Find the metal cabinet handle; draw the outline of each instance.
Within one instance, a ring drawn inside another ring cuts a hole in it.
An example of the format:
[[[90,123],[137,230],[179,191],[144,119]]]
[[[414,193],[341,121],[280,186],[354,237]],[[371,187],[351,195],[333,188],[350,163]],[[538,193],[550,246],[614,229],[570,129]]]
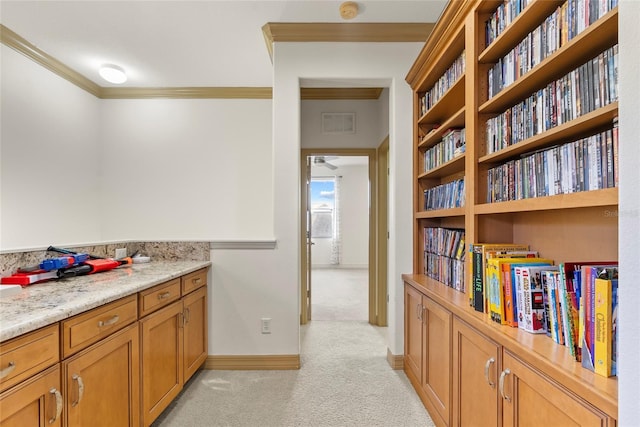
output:
[[[196,284],[200,284],[201,280],[201,278],[197,277],[199,278],[196,278],[192,279],[192,283],[198,285]]]
[[[169,298],[171,295],[171,293],[169,292],[163,292],[157,295],[158,299],[161,300]]]
[[[14,361],[10,361],[8,364],[8,366],[4,368],[0,371],[0,378],[4,378],[6,377],[15,369],[16,365]]]
[[[71,379],[77,383],[77,396],[78,396],[76,401],[72,402],[72,407],[74,407],[78,405],[82,399],[84,391],[84,385],[81,376],[74,374]]]
[[[49,419],[49,424],[52,424],[58,420],[61,414],[62,410],[62,396],[60,392],[55,388],[50,388],[52,389],[48,392],[55,398],[56,406],[54,417]]]
[[[419,302],[416,306],[416,310],[417,318],[418,320],[422,320],[422,312],[421,305]]]
[[[184,313],[185,320],[185,324],[189,323],[190,319],[190,310],[189,308],[185,308]]]
[[[490,380],[489,375],[490,367],[494,362],[495,364],[495,359],[491,358],[486,361],[484,372],[485,378],[488,384],[491,388],[495,388],[495,383]]]
[[[117,314],[108,320],[104,321],[98,321],[98,327],[110,326],[118,322],[119,320],[119,314],[118,316]]]
[[[506,395],[504,391],[504,385],[505,377],[511,373],[510,369],[506,368],[508,369],[503,370],[500,376],[499,381],[499,388],[501,396],[508,402],[511,402],[511,397]]]

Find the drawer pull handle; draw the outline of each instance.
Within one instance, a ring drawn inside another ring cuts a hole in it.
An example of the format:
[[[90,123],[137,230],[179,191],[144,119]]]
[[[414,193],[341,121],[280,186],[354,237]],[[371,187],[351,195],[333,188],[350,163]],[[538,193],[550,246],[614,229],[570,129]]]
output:
[[[119,314],[118,316],[117,314],[108,320],[104,321],[98,321],[98,327],[110,326],[118,322],[119,320]]]
[[[502,372],[499,379],[499,388],[501,396],[508,402],[511,402],[511,397],[506,395],[504,391],[504,385],[505,377],[510,374],[511,374],[510,369],[509,370],[508,368],[503,371]]]
[[[192,283],[196,285],[200,284],[201,282],[201,278],[197,277],[199,278],[196,278],[192,279]]]
[[[4,378],[8,376],[15,368],[16,367],[15,362],[11,361],[10,361],[7,367],[1,370],[0,373],[0,378]]]
[[[72,378],[77,384],[77,400],[73,402],[72,403],[72,407],[74,407],[78,405],[82,399],[84,391],[84,385],[81,376],[74,374]]]
[[[56,406],[54,417],[49,419],[49,424],[52,424],[58,420],[61,414],[62,410],[62,396],[60,392],[55,388],[53,388],[48,392],[55,398]]]
[[[490,366],[494,363],[495,363],[495,359],[493,358],[489,358],[486,363],[484,372],[485,378],[487,382],[491,388],[495,388],[495,383],[490,380],[489,377]]]
[[[168,298],[172,295],[171,294],[170,292],[163,292],[157,295],[159,300],[163,300]]]

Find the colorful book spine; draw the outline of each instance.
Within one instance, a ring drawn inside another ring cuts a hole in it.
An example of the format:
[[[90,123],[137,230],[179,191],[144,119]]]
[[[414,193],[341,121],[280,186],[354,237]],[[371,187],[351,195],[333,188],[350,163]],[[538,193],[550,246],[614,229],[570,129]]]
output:
[[[616,375],[615,359],[616,355],[617,327],[617,279],[607,279],[595,278],[595,301],[594,348],[594,372],[605,377]]]

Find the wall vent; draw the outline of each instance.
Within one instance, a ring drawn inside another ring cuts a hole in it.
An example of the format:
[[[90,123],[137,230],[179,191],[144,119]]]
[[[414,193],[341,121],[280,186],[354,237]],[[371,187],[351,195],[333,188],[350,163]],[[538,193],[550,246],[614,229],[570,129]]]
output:
[[[355,134],[355,113],[322,113],[322,134]]]

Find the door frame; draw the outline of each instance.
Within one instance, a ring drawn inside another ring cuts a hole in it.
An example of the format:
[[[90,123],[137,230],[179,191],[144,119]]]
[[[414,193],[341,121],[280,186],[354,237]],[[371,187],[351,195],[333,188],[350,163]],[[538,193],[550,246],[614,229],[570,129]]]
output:
[[[307,157],[317,155],[346,157],[347,156],[368,156],[369,202],[369,218],[368,273],[368,301],[369,323],[375,325],[387,325],[386,306],[386,281],[378,280],[378,263],[377,250],[380,237],[378,233],[377,212],[379,208],[378,204],[377,177],[377,149],[329,149],[319,148],[317,149],[301,149],[300,166],[301,164],[300,195],[300,263],[301,267],[300,296],[300,324],[306,324],[309,320],[309,310],[307,306],[309,292],[307,280],[307,272],[311,265],[306,256],[307,252],[307,246],[310,242],[306,235],[307,190],[306,179]],[[379,310],[380,300],[384,300],[385,306],[384,314]],[[381,282],[385,285],[383,290],[379,289]]]

